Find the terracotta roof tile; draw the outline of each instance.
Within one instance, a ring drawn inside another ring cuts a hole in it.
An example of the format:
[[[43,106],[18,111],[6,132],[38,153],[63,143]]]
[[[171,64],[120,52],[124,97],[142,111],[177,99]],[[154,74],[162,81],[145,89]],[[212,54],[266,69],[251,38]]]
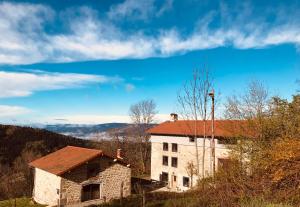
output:
[[[34,162],[29,163],[30,166],[38,168],[46,171],[56,175],[61,175],[70,170],[75,168],[84,163],[99,156],[103,155],[103,152],[101,150],[82,148],[80,147],[68,146],[52,153],[33,161]]]
[[[197,125],[196,122],[192,120],[180,120],[176,121],[168,121],[160,124],[146,131],[150,134],[155,135],[161,135],[194,136],[195,134],[195,124],[196,126],[196,132],[198,137],[202,137],[204,134],[204,121],[197,121]],[[247,129],[247,125],[246,121],[236,120],[215,120],[215,137],[236,137],[240,136],[253,137]],[[206,134],[209,138],[211,135],[211,120],[206,120]]]

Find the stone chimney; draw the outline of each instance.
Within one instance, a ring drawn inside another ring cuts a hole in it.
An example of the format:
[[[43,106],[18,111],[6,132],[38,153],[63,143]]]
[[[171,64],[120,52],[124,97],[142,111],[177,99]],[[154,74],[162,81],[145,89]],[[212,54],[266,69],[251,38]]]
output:
[[[117,149],[117,156],[116,154],[117,159],[123,159],[122,156],[122,150],[121,149]]]
[[[170,120],[174,122],[178,120],[178,114],[174,113],[171,113],[170,116]]]

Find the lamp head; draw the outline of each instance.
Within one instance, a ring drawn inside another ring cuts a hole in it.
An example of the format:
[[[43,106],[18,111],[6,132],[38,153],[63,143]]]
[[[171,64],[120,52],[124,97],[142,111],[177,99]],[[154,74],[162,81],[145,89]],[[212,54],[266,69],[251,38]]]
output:
[[[214,96],[214,90],[212,90],[209,94],[209,96],[213,98]]]

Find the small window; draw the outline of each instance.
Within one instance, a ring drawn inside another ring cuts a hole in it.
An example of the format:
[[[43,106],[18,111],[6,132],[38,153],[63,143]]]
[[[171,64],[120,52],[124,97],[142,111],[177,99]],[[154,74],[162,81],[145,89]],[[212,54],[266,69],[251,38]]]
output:
[[[177,152],[178,150],[178,145],[176,143],[172,143],[172,152]]]
[[[195,142],[195,138],[193,137],[189,137],[189,142]]]
[[[172,157],[172,158],[171,162],[172,160],[171,165],[172,167],[176,167],[177,169],[178,161],[177,157]]]
[[[87,168],[87,176],[88,178],[97,176],[100,170],[100,166],[99,163],[88,163]]]
[[[190,182],[188,177],[183,177],[183,186],[186,187],[190,187],[190,183],[188,182]]]
[[[163,143],[163,151],[168,151],[168,143]]]
[[[161,177],[161,181],[164,182],[168,182],[168,173],[164,172],[162,172]]]
[[[163,156],[163,165],[168,166],[168,156]]]

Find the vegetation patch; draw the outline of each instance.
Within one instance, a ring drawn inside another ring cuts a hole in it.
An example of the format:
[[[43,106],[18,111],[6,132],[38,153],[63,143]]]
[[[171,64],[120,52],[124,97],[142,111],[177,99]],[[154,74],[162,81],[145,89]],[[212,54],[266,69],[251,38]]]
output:
[[[34,203],[31,199],[27,198],[18,198],[16,199],[12,199],[8,200],[0,201],[0,207],[45,207],[45,205],[38,204]]]

